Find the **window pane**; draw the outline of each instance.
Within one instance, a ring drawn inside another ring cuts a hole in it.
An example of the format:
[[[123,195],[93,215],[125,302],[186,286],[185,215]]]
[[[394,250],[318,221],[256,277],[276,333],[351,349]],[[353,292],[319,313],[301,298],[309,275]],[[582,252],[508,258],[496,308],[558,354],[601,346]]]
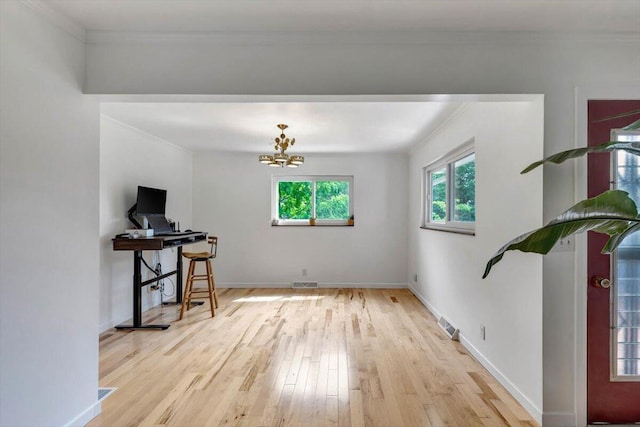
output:
[[[278,184],[278,219],[307,219],[311,218],[312,200],[311,182],[307,181],[296,181],[290,182],[280,181]]]
[[[324,219],[349,220],[349,181],[316,181],[316,218],[319,220]]]
[[[616,281],[614,288],[615,296],[615,305],[617,310],[616,323],[617,330],[615,347],[617,375],[625,377],[632,376],[640,376],[640,236],[640,232],[635,232],[625,238],[616,251],[614,268]],[[616,154],[616,164],[615,171],[617,188],[628,192],[630,196],[636,203],[640,203],[640,168],[638,156],[619,150]],[[640,135],[623,135],[617,140],[640,141]]]
[[[446,168],[442,168],[442,169],[431,172],[431,177],[430,181],[431,189],[430,187],[431,195],[431,221],[436,222],[445,222],[446,216]]]
[[[454,221],[475,222],[475,153],[458,160],[454,164],[454,175],[455,179],[453,191],[453,200],[455,204],[454,209]]]

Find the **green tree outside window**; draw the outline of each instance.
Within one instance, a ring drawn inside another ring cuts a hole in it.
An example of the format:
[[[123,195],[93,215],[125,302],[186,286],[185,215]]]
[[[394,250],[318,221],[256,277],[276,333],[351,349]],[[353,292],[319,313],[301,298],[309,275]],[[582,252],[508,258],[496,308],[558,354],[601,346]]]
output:
[[[291,182],[282,181],[278,183],[278,192],[279,196],[278,213],[280,219],[309,219],[312,215],[312,183],[307,181]]]

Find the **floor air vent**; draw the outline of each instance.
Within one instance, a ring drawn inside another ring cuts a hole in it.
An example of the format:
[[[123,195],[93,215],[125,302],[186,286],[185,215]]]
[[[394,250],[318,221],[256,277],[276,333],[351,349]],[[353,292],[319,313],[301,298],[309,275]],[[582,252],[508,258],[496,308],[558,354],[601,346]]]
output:
[[[292,288],[297,289],[317,288],[318,288],[318,282],[293,282],[292,287]]]
[[[441,318],[437,321],[439,325],[452,340],[458,340],[459,329],[457,329],[447,321],[444,317],[439,317]]]

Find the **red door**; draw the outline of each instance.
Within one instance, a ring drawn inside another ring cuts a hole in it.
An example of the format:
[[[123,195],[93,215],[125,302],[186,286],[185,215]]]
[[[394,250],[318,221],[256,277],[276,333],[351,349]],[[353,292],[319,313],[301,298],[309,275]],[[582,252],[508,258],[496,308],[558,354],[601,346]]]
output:
[[[620,251],[613,257],[599,253],[607,240],[607,236],[590,232],[588,238],[588,272],[589,282],[587,296],[587,422],[630,423],[640,422],[640,382],[624,372],[625,363],[629,366],[640,363],[640,345],[634,345],[640,334],[640,328],[634,326],[640,317],[640,297],[635,297],[622,301],[620,290],[624,287],[633,286],[640,291],[640,262],[632,269],[625,269],[628,277],[615,273],[620,269],[617,258],[623,258]],[[640,101],[623,101],[595,100],[588,103],[588,144],[592,146],[611,140],[611,129],[619,129],[640,118]],[[593,197],[608,189],[620,177],[611,174],[612,156],[617,162],[620,158],[617,153],[607,154],[590,154],[588,160],[588,196]],[[612,279],[611,288],[597,287],[591,281],[598,276]],[[636,114],[630,116],[624,114],[635,110]],[[630,162],[622,158],[620,162]],[[624,117],[612,118],[619,115]]]

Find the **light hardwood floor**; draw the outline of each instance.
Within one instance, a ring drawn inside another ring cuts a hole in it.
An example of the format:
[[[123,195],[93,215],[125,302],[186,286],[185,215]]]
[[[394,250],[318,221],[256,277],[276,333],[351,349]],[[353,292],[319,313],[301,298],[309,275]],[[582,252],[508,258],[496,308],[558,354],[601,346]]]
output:
[[[537,426],[536,422],[468,353],[459,343],[450,341],[438,327],[434,318],[408,290],[334,289],[304,290],[278,289],[219,289],[220,307],[212,319],[207,304],[189,310],[182,321],[177,321],[180,307],[170,306],[152,309],[145,313],[145,322],[170,321],[172,326],[167,331],[109,331],[100,336],[100,386],[119,388],[103,401],[102,412],[88,426],[327,426]]]

